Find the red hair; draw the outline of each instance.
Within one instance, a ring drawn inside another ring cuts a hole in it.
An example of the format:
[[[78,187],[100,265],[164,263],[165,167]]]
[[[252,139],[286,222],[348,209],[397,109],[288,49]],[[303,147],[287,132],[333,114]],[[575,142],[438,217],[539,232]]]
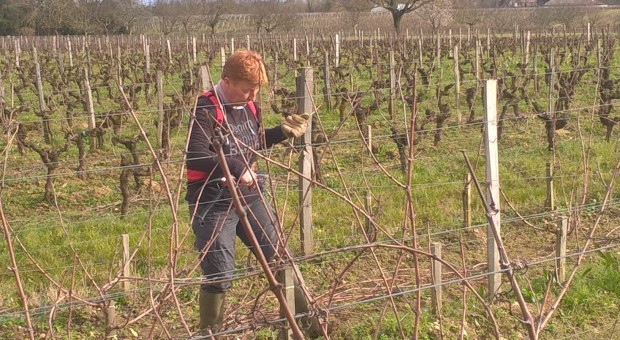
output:
[[[268,80],[262,57],[257,52],[248,50],[237,50],[226,61],[221,76],[222,80],[227,77],[234,81],[247,81],[253,84],[259,85],[263,85],[267,84]]]

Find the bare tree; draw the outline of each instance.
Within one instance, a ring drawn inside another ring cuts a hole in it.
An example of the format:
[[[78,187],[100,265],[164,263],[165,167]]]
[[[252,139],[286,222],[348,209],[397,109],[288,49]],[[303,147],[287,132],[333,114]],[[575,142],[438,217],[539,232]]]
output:
[[[119,11],[116,13],[117,21],[126,29],[126,33],[131,34],[138,19],[146,15],[146,10],[141,4],[139,0],[117,0],[118,2]]]
[[[308,13],[319,12],[329,12],[333,4],[333,2],[328,0],[306,0],[306,9]]]
[[[186,34],[190,35],[201,23],[197,14],[201,8],[203,1],[201,0],[184,0],[176,4],[176,13],[178,17],[179,21],[178,21],[184,32]]]
[[[202,1],[197,11],[207,25],[211,29],[211,33],[213,36],[216,32],[217,27],[222,21],[224,15],[231,12],[234,4],[231,0],[215,0],[211,1]]]
[[[263,30],[268,33],[275,31],[277,29],[283,29],[292,28],[292,26],[295,22],[295,13],[291,12],[287,5],[281,3],[277,0],[271,0],[269,1],[263,1],[253,4],[252,9],[252,17],[257,33]]]
[[[368,0],[373,4],[377,6],[382,7],[389,11],[391,13],[393,20],[393,25],[396,33],[400,36],[401,30],[401,24],[402,18],[405,14],[416,11],[425,5],[435,2],[437,0],[408,0],[404,1],[392,0]]]
[[[448,0],[437,0],[433,2],[423,6],[415,13],[420,17],[420,19],[427,22],[430,26],[433,34],[436,34],[440,28],[446,26],[449,22],[453,20],[453,13],[451,10],[452,1]]]
[[[338,9],[342,9],[347,12],[348,19],[351,23],[351,27],[356,27],[359,25],[361,18],[364,13],[368,13],[371,9],[373,5],[366,0],[342,0],[338,2]]]
[[[571,25],[579,15],[579,9],[575,7],[570,6],[559,6],[552,9],[551,15],[555,22],[559,23],[565,28],[571,27]]]
[[[531,24],[537,27],[548,28],[553,24],[553,18],[550,14],[553,9],[547,8],[540,8],[542,9],[537,9],[531,12],[530,16],[530,20]]]
[[[160,31],[165,35],[170,35],[180,23],[179,7],[177,3],[165,0],[156,0],[153,6],[152,11],[153,14],[159,18]]]
[[[470,7],[461,7],[455,9],[453,14],[454,18],[457,23],[464,24],[472,28],[482,22],[482,16],[479,9]]]
[[[91,3],[91,18],[97,25],[99,33],[104,33],[102,34],[108,35],[120,33],[119,30],[120,29],[119,24],[117,20],[116,13],[118,13],[119,9],[116,2],[112,0],[103,0],[103,1]]]
[[[72,0],[45,0],[41,1],[37,1],[38,6],[37,25],[39,25],[38,34],[61,34],[78,33],[76,32],[72,32],[74,15],[76,11],[76,3]]]
[[[73,16],[74,23],[76,30],[88,35],[98,33],[98,24],[94,21],[92,17],[94,4],[86,0],[78,0],[77,3],[77,8]]]

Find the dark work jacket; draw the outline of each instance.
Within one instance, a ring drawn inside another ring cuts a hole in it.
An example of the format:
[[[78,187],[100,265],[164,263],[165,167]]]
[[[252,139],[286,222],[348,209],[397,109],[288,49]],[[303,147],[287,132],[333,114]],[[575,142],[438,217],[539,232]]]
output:
[[[215,202],[216,206],[228,207],[231,199],[229,189],[220,185],[220,179],[225,177],[214,147],[211,142],[216,124],[216,111],[212,103],[204,96],[200,96],[190,123],[191,132],[189,140],[186,164],[188,175],[186,200],[190,203],[206,203]],[[256,161],[256,157],[247,147],[257,150],[270,147],[287,139],[279,126],[261,131],[260,108],[255,104],[257,111],[256,118],[247,105],[241,106],[235,106],[224,104],[224,99],[220,96],[223,103],[224,112],[223,133],[228,135],[222,148],[226,156],[226,161],[233,177],[238,179],[246,171],[247,167]],[[259,197],[257,190],[244,187],[238,187],[248,205]],[[244,143],[237,145],[232,135],[239,141]]]

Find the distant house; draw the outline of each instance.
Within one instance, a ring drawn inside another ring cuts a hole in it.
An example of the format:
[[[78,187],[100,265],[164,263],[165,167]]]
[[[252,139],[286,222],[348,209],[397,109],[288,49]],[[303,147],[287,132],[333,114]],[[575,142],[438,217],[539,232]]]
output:
[[[507,6],[510,7],[521,7],[519,8],[528,7],[534,7],[541,6],[549,0],[512,0],[508,2]]]
[[[374,6],[370,11],[372,13],[381,13],[388,12],[388,10],[383,7],[378,6]]]
[[[385,8],[380,6],[375,6],[369,11],[372,13],[380,13],[389,12],[388,9]],[[405,6],[406,5],[402,3],[397,5],[397,9],[400,10],[404,8]]]
[[[539,0],[522,0],[520,1],[519,2],[519,7],[534,7],[539,6],[541,1]]]

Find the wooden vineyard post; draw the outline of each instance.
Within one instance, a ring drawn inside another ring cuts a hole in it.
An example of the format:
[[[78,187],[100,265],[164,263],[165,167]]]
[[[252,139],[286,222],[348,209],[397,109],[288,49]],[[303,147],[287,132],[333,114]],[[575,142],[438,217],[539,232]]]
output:
[[[487,185],[486,194],[486,200],[490,210],[490,214],[496,229],[497,235],[501,235],[500,230],[500,203],[499,180],[498,155],[497,120],[497,80],[486,80],[485,85],[484,109],[485,111],[485,145],[486,167],[486,181]],[[493,227],[490,223],[487,228],[487,259],[488,281],[488,298],[491,300],[499,288],[501,280],[499,250],[494,235]]]
[[[530,47],[530,43],[531,35],[529,29],[526,34],[525,49],[523,57],[524,65],[527,65],[529,62]]]
[[[307,35],[305,37],[306,53],[306,57],[308,67],[310,65],[310,61],[311,51],[309,39]]]
[[[556,239],[556,279],[559,285],[564,284],[566,273],[566,249],[567,233],[568,221],[567,217],[563,216],[558,221]]]
[[[4,110],[4,109],[6,106],[6,95],[4,86],[3,81],[2,70],[0,70],[0,110]],[[13,117],[9,117],[10,120]]]
[[[150,74],[151,69],[150,50],[150,46],[151,45],[147,44],[145,46],[145,50],[146,68],[146,74]]]
[[[433,313],[439,318],[441,312],[442,306],[442,263],[436,259],[440,259],[442,255],[442,244],[439,242],[433,242],[431,245],[431,252],[435,258],[431,261],[432,271],[432,279],[433,287],[431,291],[431,296]]]
[[[335,67],[339,67],[340,51],[340,35],[338,34],[336,34],[335,39],[335,61],[334,63]]]
[[[67,41],[68,46],[69,62],[70,67],[73,67],[73,59],[72,48],[71,41],[69,38]]]
[[[168,39],[167,38],[166,43],[168,55],[168,60],[170,65],[172,65],[172,54],[170,40]]]
[[[95,121],[95,115],[93,101],[92,92],[89,80],[88,68],[84,68],[84,80],[85,100],[88,116],[88,123],[89,145],[91,151],[97,149],[97,141],[95,133],[96,122]]]
[[[304,135],[299,140],[298,146],[300,151],[299,166],[299,172],[303,175],[299,181],[300,191],[299,189],[300,214],[301,242],[302,254],[309,255],[313,253],[312,220],[312,191],[311,182],[312,176],[313,154],[311,141],[312,119],[308,119],[308,127]],[[313,70],[309,67],[299,68],[299,75],[296,79],[296,92],[298,112],[305,112],[311,114],[315,114],[312,103],[313,75]]]
[[[326,49],[325,53],[324,62],[324,70],[323,68],[324,76],[324,83],[325,81],[323,92],[325,105],[327,110],[331,110],[332,109],[331,102],[331,89],[330,68],[329,57],[329,53]]]
[[[44,137],[44,139],[47,144],[51,144],[53,137],[49,119],[49,114],[48,109],[46,105],[45,100],[43,88],[40,65],[36,59],[35,61],[36,83],[36,87],[38,95],[39,103],[39,111],[38,115],[42,118],[42,122]]]
[[[225,47],[222,46],[220,50],[221,66],[223,70],[225,63],[226,60]]]
[[[422,40],[423,38],[421,34],[423,33],[420,33],[420,36],[418,40],[418,60],[421,67],[423,64],[423,55]]]
[[[123,85],[123,74],[122,69],[123,71],[123,65],[121,49],[120,45],[117,46],[116,62],[116,66],[117,76],[119,84]]]
[[[601,39],[598,39],[597,42],[596,50],[597,68],[597,77],[599,77],[600,79],[602,56],[602,43]]]
[[[14,47],[15,61],[15,65],[18,69],[20,66],[20,58],[21,50],[19,40],[15,39],[14,42]]]
[[[389,92],[390,96],[388,106],[389,113],[392,124],[395,124],[396,115],[395,112],[396,82],[395,64],[394,51],[390,49],[389,54],[389,78],[390,88]]]
[[[366,193],[365,198],[365,208],[368,215],[372,217],[372,195],[370,190],[369,189]],[[369,216],[368,218],[366,218],[366,224],[365,228],[369,239],[373,239],[370,235],[372,231],[373,233],[373,238],[374,236],[372,220]]]
[[[538,57],[538,44],[534,45],[533,59],[533,63],[532,67],[533,69],[534,85],[534,89],[537,94],[539,90],[538,68],[538,61],[537,63]]]
[[[516,52],[518,44],[518,39],[519,27],[516,23],[513,28],[513,45],[512,43],[513,54],[513,56]]]
[[[157,78],[157,103],[158,107],[157,140],[157,146],[161,152],[163,147],[164,119],[164,105],[163,100],[164,102],[163,83],[163,72],[159,69],[156,76]]]
[[[441,35],[438,31],[436,39],[436,56],[435,54],[436,64],[438,69],[441,70]]]
[[[459,49],[457,44],[453,48],[454,71],[455,79],[455,91],[456,109],[455,107],[457,118],[457,123],[460,128],[462,125],[462,119],[460,109],[460,82],[459,59]]]
[[[117,336],[117,332],[115,326],[116,312],[115,301],[113,300],[109,300],[108,305],[106,309],[106,332],[105,337],[109,339],[115,339]]]
[[[280,284],[281,284],[283,292],[282,292],[286,300],[288,308],[293,315],[297,314],[296,313],[295,299],[294,284],[294,272],[292,267],[285,267],[279,271],[277,279]],[[280,332],[278,336],[278,340],[286,340],[293,339],[293,334],[290,327],[285,327],[280,330]],[[284,311],[281,307],[280,314],[281,319],[287,317]]]
[[[556,99],[555,94],[555,58],[554,56],[555,52],[554,48],[550,48],[550,59],[549,66],[550,71],[549,78],[549,104],[547,112],[551,123],[549,127],[547,127],[548,149],[552,151],[555,147],[555,127],[556,123],[555,102]]]
[[[547,195],[545,203],[545,208],[547,208],[551,211],[555,211],[555,203],[554,186],[554,182],[553,177],[554,179],[553,164],[550,162],[546,162],[546,173],[547,191]]]
[[[192,39],[192,57],[193,63],[196,63],[197,61],[197,56],[196,37],[193,36]]]
[[[491,37],[490,28],[487,27],[486,45],[487,58],[490,58],[491,50]]]
[[[194,67],[194,63],[191,58],[189,54],[189,52],[187,52],[188,71],[189,77],[190,78],[189,81],[190,87],[192,87],[193,88],[196,81],[195,80]]]
[[[122,261],[121,266],[122,264],[123,277],[125,278],[122,282],[123,290],[128,293],[131,289],[131,282],[126,278],[131,276],[130,252],[129,245],[129,234],[122,234],[121,238],[122,244]]]
[[[278,70],[279,56],[278,51],[275,51],[273,58],[273,74],[270,80],[270,82],[276,83],[279,78],[278,77]],[[297,70],[294,71],[297,72]]]
[[[366,126],[366,138],[368,150],[371,155],[373,152],[372,130],[372,125],[368,124]]]
[[[200,69],[201,71],[201,81],[203,93],[204,92],[211,90],[213,86],[211,78],[206,65],[202,65]]]
[[[469,230],[472,225],[472,216],[471,211],[472,207],[471,192],[471,186],[472,178],[469,172],[465,174],[464,178],[463,201],[463,216],[464,224],[463,226],[465,230]]]
[[[476,42],[475,51],[475,73],[476,79],[479,83],[481,80],[481,49],[480,42],[477,38]]]

